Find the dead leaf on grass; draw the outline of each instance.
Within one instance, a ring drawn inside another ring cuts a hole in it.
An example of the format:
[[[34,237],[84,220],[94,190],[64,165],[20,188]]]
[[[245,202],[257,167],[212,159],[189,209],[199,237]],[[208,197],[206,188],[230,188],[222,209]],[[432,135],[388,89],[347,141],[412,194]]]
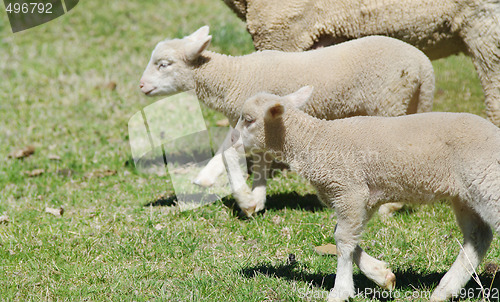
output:
[[[90,172],[85,174],[85,178],[102,178],[110,176],[117,174],[117,171],[113,170],[105,169],[107,170],[98,170]]]
[[[74,173],[74,171],[70,169],[66,168],[58,170],[57,169],[57,173],[62,176],[67,177],[69,177],[73,175]]]
[[[112,90],[110,91],[116,90],[117,84],[117,83],[113,81],[109,81],[108,83],[105,83],[98,85],[95,86],[96,89],[101,89]]]
[[[49,154],[51,155],[48,155],[48,159],[51,160],[57,161],[61,160],[61,157],[57,155],[53,154]]]
[[[3,215],[1,216],[0,217],[0,224],[6,224],[10,222],[9,217],[7,215]]]
[[[320,255],[337,255],[337,250],[336,245],[330,244],[325,244],[327,245],[318,246],[314,247],[315,252],[319,254]]]
[[[30,145],[31,146],[26,146],[25,148],[14,151],[7,156],[10,158],[14,158],[19,159],[28,157],[35,153],[35,147]]]
[[[489,262],[485,264],[485,268],[484,269],[486,273],[490,275],[494,275],[500,270],[500,266],[498,264],[491,262]]]
[[[229,122],[229,120],[227,119],[221,119],[223,120],[219,120],[216,122],[216,126],[221,127],[226,127],[230,125]]]
[[[57,209],[48,207],[45,208],[45,212],[56,216],[62,216],[64,212],[64,210],[62,206],[61,207]]]
[[[111,90],[116,90],[117,84],[117,83],[113,81],[109,81],[111,82],[108,82],[105,86],[106,89]]]
[[[154,227],[155,229],[159,231],[160,230],[164,229],[166,226],[167,225],[162,224],[158,223],[160,224],[156,224]]]
[[[36,177],[41,175],[46,172],[45,171],[44,169],[36,169],[29,171],[25,171],[24,173],[29,177]]]

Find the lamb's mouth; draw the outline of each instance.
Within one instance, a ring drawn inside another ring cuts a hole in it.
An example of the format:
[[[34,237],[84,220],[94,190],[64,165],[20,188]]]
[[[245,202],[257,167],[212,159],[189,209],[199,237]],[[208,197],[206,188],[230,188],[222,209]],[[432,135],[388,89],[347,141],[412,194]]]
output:
[[[144,94],[148,96],[153,95],[153,91],[157,90],[155,89],[157,88],[153,88],[148,91],[144,92]]]

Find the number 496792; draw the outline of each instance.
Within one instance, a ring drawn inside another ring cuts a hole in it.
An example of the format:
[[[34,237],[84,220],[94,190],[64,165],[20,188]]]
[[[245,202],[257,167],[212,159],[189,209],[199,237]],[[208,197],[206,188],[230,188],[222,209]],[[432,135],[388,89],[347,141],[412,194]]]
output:
[[[6,8],[7,13],[12,14],[12,13],[17,14],[51,14],[52,12],[52,4],[50,3],[9,3]]]

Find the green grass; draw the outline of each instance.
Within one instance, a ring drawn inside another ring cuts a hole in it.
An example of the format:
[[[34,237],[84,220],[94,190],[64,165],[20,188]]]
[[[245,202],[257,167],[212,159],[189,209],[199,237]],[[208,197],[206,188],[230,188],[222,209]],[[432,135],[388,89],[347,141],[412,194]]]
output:
[[[191,211],[179,212],[170,203],[168,198],[173,193],[170,177],[138,173],[130,162],[131,156],[127,128],[129,117],[156,100],[143,97],[138,88],[138,82],[155,44],[166,37],[181,37],[208,23],[213,37],[212,50],[234,55],[250,53],[253,47],[245,26],[220,0],[156,1],[100,1],[84,0],[68,14],[42,26],[15,34],[11,33],[5,12],[0,12],[0,152],[0,215],[8,215],[10,222],[0,224],[0,300],[11,301],[65,300],[122,301],[322,301],[326,292],[333,287],[336,258],[316,255],[313,246],[333,242],[334,212],[320,206],[311,187],[293,173],[278,174],[269,184],[268,210],[254,219],[239,219],[232,198],[227,198]],[[431,291],[458,254],[461,235],[446,204],[433,206],[409,208],[386,221],[374,216],[363,237],[362,246],[371,254],[389,263],[398,276],[398,293]],[[483,94],[470,59],[463,56],[456,56],[434,62],[437,81],[435,110],[472,112],[484,116]],[[485,262],[497,263],[500,256],[500,243],[497,235],[484,262],[478,269],[484,286],[489,287],[493,277],[483,272]],[[28,145],[36,146],[36,154],[24,159],[8,159],[8,154]],[[355,284],[362,289],[378,289],[355,269]],[[213,126],[222,116],[205,108],[204,113],[209,125]],[[45,213],[44,208],[64,206],[64,216],[58,217]],[[37,177],[28,177],[24,172],[42,168],[45,172]],[[297,263],[287,264],[288,254],[294,254]],[[117,171],[113,176],[103,176],[105,170]],[[49,155],[58,155],[60,160],[50,160]],[[370,300],[356,297],[355,301]]]

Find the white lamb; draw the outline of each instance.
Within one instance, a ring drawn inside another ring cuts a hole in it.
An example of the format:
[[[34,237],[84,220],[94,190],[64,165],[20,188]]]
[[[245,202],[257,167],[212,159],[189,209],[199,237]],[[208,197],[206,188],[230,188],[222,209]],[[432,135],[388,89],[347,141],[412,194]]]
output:
[[[247,24],[247,28],[252,37],[256,49],[260,50],[269,49],[287,51],[301,51],[371,35],[385,35],[399,39],[417,47],[433,60],[462,52],[471,57],[479,76],[484,91],[487,114],[491,121],[500,126],[500,0],[394,0],[388,1],[364,0],[223,0]]]
[[[399,117],[355,117],[330,121],[319,120],[296,108],[304,108],[312,91],[312,87],[305,87],[285,97],[262,93],[250,98],[245,104],[232,138],[233,143],[243,144],[246,150],[266,151],[285,162],[314,185],[321,200],[335,209],[337,216],[335,238],[339,254],[335,284],[328,297],[328,301],[343,301],[354,295],[353,273],[352,261],[356,263],[366,276],[384,288],[393,289],[395,285],[395,276],[384,263],[368,255],[358,245],[363,228],[378,207],[387,202],[402,201],[419,204],[432,202],[444,198],[449,199],[464,237],[463,249],[449,271],[445,275],[431,296],[431,301],[443,301],[458,293],[470,278],[469,271],[473,271],[483,258],[492,240],[491,225],[498,234],[500,230],[500,129],[480,117],[465,113],[425,113]]]
[[[335,119],[358,115],[370,115],[393,116],[430,111],[432,107],[434,87],[434,75],[432,66],[429,60],[422,52],[408,44],[392,38],[377,36],[355,40],[334,46],[307,52],[289,53],[274,51],[264,51],[238,57],[233,57],[212,52],[206,50],[211,40],[208,27],[204,26],[189,36],[180,39],[166,40],[158,43],[145,70],[140,83],[141,90],[148,96],[159,95],[170,95],[183,91],[194,89],[198,98],[209,107],[224,114],[232,126],[236,125],[242,105],[247,98],[259,92],[267,92],[285,96],[305,85],[313,85],[317,88],[304,110],[315,117],[326,119]],[[258,156],[259,161],[254,163],[256,174],[263,177],[254,177],[253,192],[247,186],[240,192],[247,192],[235,196],[238,203],[246,214],[263,209],[266,196],[266,180],[265,173],[268,165],[263,156]],[[223,158],[218,153],[200,173],[194,183],[209,187],[224,170]]]

